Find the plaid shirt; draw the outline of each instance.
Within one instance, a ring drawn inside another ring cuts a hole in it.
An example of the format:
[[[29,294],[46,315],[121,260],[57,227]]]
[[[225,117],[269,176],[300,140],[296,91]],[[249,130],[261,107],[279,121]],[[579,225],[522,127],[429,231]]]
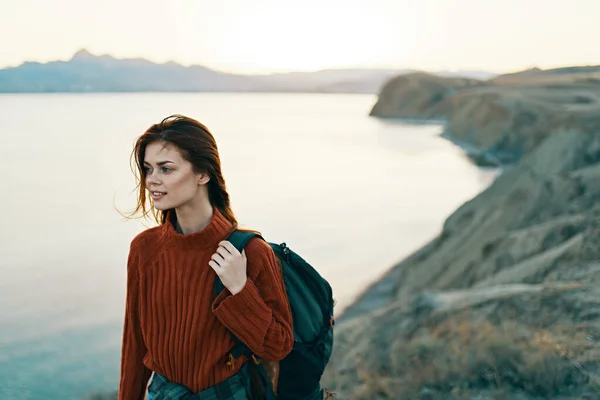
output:
[[[249,383],[249,378],[247,365],[244,365],[238,373],[230,378],[198,393],[193,393],[184,386],[173,382],[169,382],[167,378],[159,374],[155,373],[148,388],[149,399],[154,400],[251,400],[246,387]]]

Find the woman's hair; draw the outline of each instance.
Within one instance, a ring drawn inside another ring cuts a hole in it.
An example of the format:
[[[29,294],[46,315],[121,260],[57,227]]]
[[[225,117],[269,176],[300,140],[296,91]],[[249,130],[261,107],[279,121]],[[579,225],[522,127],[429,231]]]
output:
[[[133,216],[141,212],[141,217],[147,217],[151,212],[157,222],[163,223],[167,222],[169,210],[159,211],[152,207],[152,211],[147,208],[146,187],[146,171],[144,167],[144,161],[145,151],[148,145],[155,142],[174,145],[181,153],[184,159],[192,164],[194,173],[202,172],[209,175],[208,190],[209,200],[212,206],[218,209],[222,215],[236,227],[238,224],[230,205],[230,200],[222,173],[220,159],[216,142],[213,136],[206,126],[194,119],[181,115],[173,115],[164,119],[159,123],[151,125],[137,140],[131,155],[131,167],[137,181],[136,190],[138,190],[136,209],[129,216]],[[135,166],[132,164],[135,159]]]

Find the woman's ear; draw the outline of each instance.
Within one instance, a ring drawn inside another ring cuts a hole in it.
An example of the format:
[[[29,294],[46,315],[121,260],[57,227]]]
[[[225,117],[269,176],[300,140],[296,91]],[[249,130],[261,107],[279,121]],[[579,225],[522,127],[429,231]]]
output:
[[[210,176],[208,174],[204,173],[200,173],[198,176],[198,185],[203,185],[207,184],[210,180]]]

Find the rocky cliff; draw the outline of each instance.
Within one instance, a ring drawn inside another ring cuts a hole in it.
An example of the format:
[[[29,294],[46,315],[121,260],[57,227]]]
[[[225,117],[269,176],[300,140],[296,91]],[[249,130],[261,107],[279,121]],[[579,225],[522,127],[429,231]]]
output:
[[[433,79],[423,75],[403,76],[387,84],[372,114],[408,118],[443,118],[446,122],[446,135],[469,144],[470,149],[499,162],[515,161],[488,189],[459,208],[447,219],[438,237],[393,268],[382,279],[371,286],[338,319],[335,350],[324,381],[345,399],[471,399],[598,398],[600,341],[600,129],[600,84],[588,76],[596,70],[558,73],[556,80],[542,72],[496,78],[495,82]]]
[[[526,71],[522,73],[501,76],[485,81],[469,79],[452,79],[418,73],[400,76],[388,82],[383,88],[377,102],[371,112],[372,116],[391,118],[442,119],[446,124],[444,136],[466,147],[475,161],[481,164],[501,165],[514,162],[537,146],[557,125],[578,129],[582,119],[586,119],[588,115],[595,115],[600,101],[600,67],[582,67],[543,71]]]

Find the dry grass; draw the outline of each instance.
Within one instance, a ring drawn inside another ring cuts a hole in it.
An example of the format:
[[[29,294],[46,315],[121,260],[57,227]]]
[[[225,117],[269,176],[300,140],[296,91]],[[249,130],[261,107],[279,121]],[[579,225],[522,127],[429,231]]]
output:
[[[357,368],[358,380],[363,384],[351,394],[353,399],[400,399],[443,398],[462,399],[477,391],[486,391],[498,399],[509,398],[515,393],[532,397],[549,398],[575,393],[585,387],[598,389],[597,377],[585,371],[580,359],[595,346],[581,327],[555,327],[551,329],[530,330],[526,327],[510,323],[499,327],[485,320],[476,320],[465,315],[450,319],[439,325],[421,331],[411,339],[398,339],[391,350],[391,366],[383,367],[376,372],[358,363]]]

